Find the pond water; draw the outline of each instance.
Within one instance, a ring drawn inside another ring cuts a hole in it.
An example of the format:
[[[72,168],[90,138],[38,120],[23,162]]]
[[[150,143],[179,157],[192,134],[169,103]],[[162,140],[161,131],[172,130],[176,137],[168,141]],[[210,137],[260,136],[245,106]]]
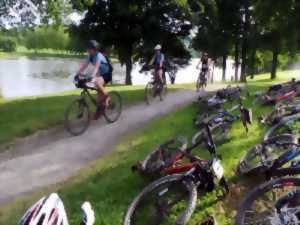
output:
[[[73,89],[75,88],[72,82],[73,77],[79,66],[80,60],[52,59],[37,59],[19,58],[15,59],[0,60],[0,90],[3,97],[7,98],[42,95],[60,92]],[[194,82],[197,78],[199,72],[195,68],[198,61],[197,59],[193,59],[188,66],[180,70],[177,75],[176,83],[185,83]],[[133,84],[139,84],[144,85],[151,79],[149,74],[139,74],[140,66],[135,64],[132,75]],[[118,64],[117,63],[114,67],[113,83],[124,83],[125,77],[125,68]],[[221,80],[221,70],[217,67],[214,72],[215,80]],[[228,80],[233,73],[232,66],[228,66],[227,76]]]

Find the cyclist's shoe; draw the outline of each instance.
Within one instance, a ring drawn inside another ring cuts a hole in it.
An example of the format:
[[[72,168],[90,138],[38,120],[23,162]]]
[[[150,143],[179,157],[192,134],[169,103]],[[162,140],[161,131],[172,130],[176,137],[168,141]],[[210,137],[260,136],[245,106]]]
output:
[[[83,219],[81,225],[93,225],[95,221],[95,214],[93,209],[92,208],[91,204],[89,202],[85,202],[81,207],[83,214]]]
[[[213,216],[209,216],[207,219],[197,224],[198,225],[218,225],[214,217]]]

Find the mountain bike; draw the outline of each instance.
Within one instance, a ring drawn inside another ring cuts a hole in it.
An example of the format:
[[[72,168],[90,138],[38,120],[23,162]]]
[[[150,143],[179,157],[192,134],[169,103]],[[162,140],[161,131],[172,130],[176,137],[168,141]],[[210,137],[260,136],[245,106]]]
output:
[[[156,97],[159,97],[160,101],[163,101],[168,92],[166,79],[165,74],[165,70],[163,73],[163,81],[160,80],[158,76],[154,73],[152,74],[152,78],[150,82],[148,82],[145,88],[145,100],[148,105],[149,105],[153,102]],[[144,65],[140,71],[140,73],[153,69],[154,67],[146,65]]]
[[[202,68],[197,80],[196,85],[196,89],[198,93],[200,90],[204,90],[207,86],[207,79],[208,81],[207,77],[208,73],[209,72],[207,68]]]
[[[224,170],[222,166],[220,158],[216,153],[216,147],[214,143],[208,126],[207,125],[208,150],[211,152],[212,160],[203,160],[188,153],[194,146],[181,152],[183,155],[191,160],[192,164],[176,170],[170,171],[170,175],[165,176],[151,183],[140,192],[133,201],[128,209],[123,223],[124,225],[143,224],[147,221],[147,225],[156,224],[154,225],[162,224],[185,225],[191,217],[196,206],[197,196],[197,190],[210,191],[214,190],[216,186],[215,180],[218,181],[224,195],[230,190],[224,177]]]
[[[266,132],[264,136],[264,140],[267,140],[277,135],[286,133],[293,134],[299,134],[300,132],[299,127],[300,117],[300,113],[298,113],[290,116],[286,116],[282,118],[281,118],[280,122],[274,125]]]
[[[294,99],[299,93],[299,85],[297,81],[297,84],[293,85],[288,84],[280,84],[271,86],[265,93],[258,92],[257,91],[255,100],[253,101],[253,105],[259,104],[264,105],[268,105],[277,104],[281,102],[292,102]]]
[[[242,100],[245,100],[240,96],[240,103],[234,106],[228,110],[220,110],[214,113],[206,114],[201,114],[194,120],[194,124],[199,130],[193,137],[192,142],[193,144],[197,143],[199,139],[201,140],[204,132],[203,127],[204,125],[208,124],[215,139],[222,137],[224,138],[220,138],[225,140],[229,139],[229,130],[231,125],[240,118],[242,122],[247,134],[250,128],[247,126],[252,124],[252,110],[246,108],[243,104]],[[233,112],[239,109],[240,115],[234,115]]]
[[[265,174],[269,178],[279,176],[291,175],[295,174],[300,173],[300,164],[298,160],[294,160],[300,155],[300,146],[298,142],[298,137],[294,135],[288,134],[284,134],[282,135],[276,136],[262,142],[251,149],[247,153],[244,157],[242,157],[237,168],[238,174],[249,175],[254,175]]]
[[[269,181],[262,184],[250,192],[243,201],[239,208],[236,219],[235,225],[244,225],[248,224],[257,225],[283,225],[300,224],[300,178],[280,178],[273,180]]]
[[[288,116],[291,116],[300,113],[300,103],[299,101],[293,102],[295,103],[284,105],[286,104],[281,105],[277,105],[271,112],[264,115],[259,118],[260,123],[264,124],[275,125],[281,121],[284,118]]]
[[[90,124],[92,112],[90,105],[91,103],[95,108],[95,109],[100,111],[101,115],[103,115],[107,122],[112,123],[116,122],[119,118],[121,114],[122,110],[122,101],[121,97],[118,92],[113,91],[108,93],[108,99],[109,97],[108,105],[104,104],[100,105],[99,106],[96,100],[90,92],[90,90],[95,91],[97,90],[93,87],[88,86],[88,84],[93,79],[85,76],[80,76],[75,79],[75,83],[76,87],[82,89],[82,91],[79,98],[75,99],[67,108],[64,118],[64,122],[66,130],[71,134],[75,136],[80,135],[86,131]]]

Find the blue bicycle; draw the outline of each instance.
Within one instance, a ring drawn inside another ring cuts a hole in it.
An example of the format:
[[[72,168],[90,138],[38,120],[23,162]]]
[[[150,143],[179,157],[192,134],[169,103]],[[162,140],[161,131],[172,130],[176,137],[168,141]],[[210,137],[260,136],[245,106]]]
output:
[[[249,150],[245,156],[241,159],[237,169],[238,174],[252,175],[265,174],[269,180],[269,178],[300,174],[300,161],[296,159],[300,154],[300,145],[298,141],[298,137],[294,135],[289,134],[285,134],[276,136],[262,142]]]

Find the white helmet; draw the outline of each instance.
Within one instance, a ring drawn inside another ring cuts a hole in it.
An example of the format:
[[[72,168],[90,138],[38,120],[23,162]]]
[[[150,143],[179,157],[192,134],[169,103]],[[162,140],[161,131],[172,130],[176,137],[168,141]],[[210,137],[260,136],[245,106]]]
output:
[[[19,222],[19,225],[69,225],[64,207],[63,203],[59,197],[56,193],[54,193],[47,197],[44,197],[41,199],[30,208],[25,214]]]
[[[159,44],[155,46],[154,50],[161,50],[162,48],[163,47]]]

